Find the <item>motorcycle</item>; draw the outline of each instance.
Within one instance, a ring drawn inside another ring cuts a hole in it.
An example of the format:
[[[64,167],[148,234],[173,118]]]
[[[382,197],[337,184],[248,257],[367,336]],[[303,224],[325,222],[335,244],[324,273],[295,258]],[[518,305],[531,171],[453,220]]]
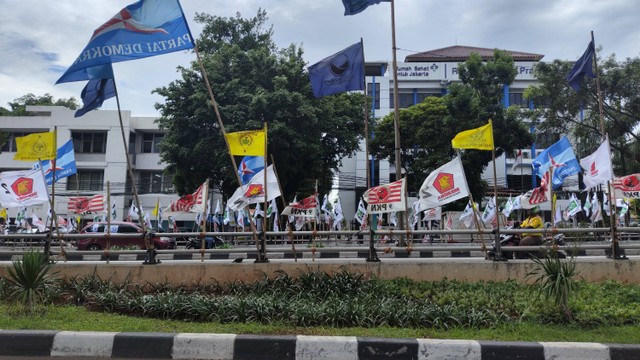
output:
[[[205,249],[211,249],[225,247],[226,243],[223,239],[217,236],[212,237],[208,236],[205,239]],[[186,249],[202,249],[201,237],[190,237],[187,242]]]
[[[512,251],[502,251],[503,257],[507,259],[531,259],[544,257],[546,251],[529,251],[525,252],[519,251],[518,252]],[[502,249],[508,246],[519,246],[521,239],[521,235],[528,235],[526,234],[510,234],[500,233],[500,248]],[[551,247],[555,245],[561,246],[565,246],[565,234],[559,233],[552,236],[549,236],[545,238],[540,246]],[[487,254],[487,259],[494,260],[496,251],[495,239],[492,243],[492,249]],[[567,257],[566,253],[562,250],[555,251],[556,256],[563,259]],[[504,228],[507,229],[513,229],[513,226]]]

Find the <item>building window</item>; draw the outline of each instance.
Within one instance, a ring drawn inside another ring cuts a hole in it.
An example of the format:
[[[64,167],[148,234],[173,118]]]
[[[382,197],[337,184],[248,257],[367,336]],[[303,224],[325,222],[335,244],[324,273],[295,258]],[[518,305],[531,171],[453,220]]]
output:
[[[512,106],[517,106],[528,107],[528,101],[523,97],[523,93],[514,92],[510,92],[509,95],[509,105]]]
[[[18,137],[22,137],[30,134],[31,133],[21,132],[11,132],[8,136],[7,141],[1,146],[0,151],[5,152],[17,152],[16,138]]]
[[[421,103],[422,102],[428,97],[432,96],[436,97],[440,97],[443,95],[440,93],[436,93],[422,92],[418,92],[416,96],[417,103]]]
[[[414,105],[414,94],[412,93],[401,93],[403,92],[399,93],[399,98],[400,108],[407,108],[413,105]],[[390,92],[390,108],[394,109],[394,96],[393,92]]]
[[[149,133],[145,133],[143,136],[142,149],[141,153],[160,153],[159,145],[163,138],[165,134]]]
[[[374,94],[372,94],[373,90],[374,90],[373,83],[368,83],[367,86],[367,95],[371,98],[373,99],[375,109],[380,109],[380,83],[375,83],[375,97],[374,99]]]
[[[83,170],[77,169],[77,181],[74,177],[68,178],[67,183],[67,190],[78,190],[101,191],[103,190],[104,174],[104,170]]]
[[[139,179],[138,191],[142,194],[147,193],[173,193],[174,189],[172,181],[172,175],[163,173],[162,171],[146,171],[140,172]]]
[[[76,132],[72,132],[72,136],[74,147],[75,153],[100,153],[104,154],[106,151],[107,132]]]

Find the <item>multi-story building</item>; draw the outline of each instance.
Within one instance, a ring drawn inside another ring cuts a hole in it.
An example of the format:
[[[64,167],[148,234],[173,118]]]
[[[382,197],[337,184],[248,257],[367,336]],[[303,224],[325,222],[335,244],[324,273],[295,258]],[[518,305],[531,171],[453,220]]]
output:
[[[478,53],[484,61],[493,58],[494,49],[460,46],[450,47],[422,52],[407,56],[404,62],[398,62],[398,100],[400,110],[419,103],[429,96],[441,96],[447,93],[448,86],[452,83],[460,81],[458,74],[459,63],[466,61],[472,53]],[[366,173],[365,152],[364,147],[354,156],[344,160],[333,186],[341,199],[346,218],[352,218],[361,195],[366,189]],[[394,111],[394,84],[392,64],[386,61],[366,62],[366,92],[371,97],[374,117],[380,118]],[[507,107],[511,105],[532,106],[523,97],[524,90],[536,82],[533,73],[534,65],[542,59],[544,55],[515,51],[506,51],[513,57],[517,71],[516,79],[513,84],[504,86],[503,106]],[[533,147],[523,150],[523,163],[512,170],[513,159],[502,156],[496,159],[498,186],[527,191],[531,186],[531,151],[540,153]],[[373,184],[378,185],[394,181],[397,177],[395,173],[395,166],[391,166],[387,160],[373,159]],[[483,177],[493,185],[492,163]]]
[[[133,197],[127,169],[123,136],[128,148],[134,177],[143,210],[151,212],[157,202],[162,206],[167,206],[170,201],[177,199],[170,175],[164,172],[164,166],[160,161],[158,145],[164,135],[158,128],[153,117],[133,117],[130,111],[121,111],[124,136],[120,126],[118,111],[110,110],[92,111],[79,118],[74,117],[75,111],[59,106],[27,106],[27,110],[36,116],[0,117],[0,131],[9,133],[9,139],[1,149],[0,160],[0,171],[27,169],[32,167],[34,163],[13,160],[16,150],[15,138],[31,133],[57,130],[57,143],[60,145],[72,138],[74,146],[77,174],[60,180],[55,185],[55,212],[67,216],[68,197],[73,196],[107,195],[109,189],[111,202],[116,204],[117,219],[121,220],[127,216]],[[40,218],[46,216],[47,205],[31,207]],[[193,221],[192,214],[177,214],[177,220]],[[9,209],[9,217],[14,217],[19,209]],[[85,215],[85,219],[92,219],[94,215]]]

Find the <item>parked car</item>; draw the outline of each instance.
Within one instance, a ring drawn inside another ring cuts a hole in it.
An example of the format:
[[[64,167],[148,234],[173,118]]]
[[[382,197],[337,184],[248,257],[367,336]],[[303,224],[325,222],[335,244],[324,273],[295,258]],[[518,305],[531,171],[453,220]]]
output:
[[[131,237],[111,238],[109,242],[110,247],[117,246],[123,247],[135,245],[142,249],[146,249],[146,245],[142,236],[143,232],[142,228],[136,224],[128,222],[111,222],[110,233],[117,234],[131,234]],[[92,237],[82,238],[77,241],[77,250],[99,250],[106,249],[107,245],[107,239],[103,237],[97,238]],[[107,222],[94,222],[84,227],[79,233],[89,236],[93,234],[99,234],[106,233],[107,226]],[[174,239],[162,237],[155,235],[151,238],[155,249],[176,249],[176,244]]]

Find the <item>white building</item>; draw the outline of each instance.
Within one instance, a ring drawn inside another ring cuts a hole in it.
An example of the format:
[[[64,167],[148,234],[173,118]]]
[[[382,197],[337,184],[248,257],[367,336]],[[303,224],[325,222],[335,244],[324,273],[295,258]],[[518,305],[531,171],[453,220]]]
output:
[[[398,62],[398,101],[401,109],[417,104],[429,96],[441,96],[447,93],[447,88],[451,83],[460,81],[458,74],[459,63],[466,61],[472,53],[479,53],[484,60],[493,59],[494,49],[460,46],[452,46],[445,48],[427,51],[407,56],[404,62]],[[361,195],[366,189],[366,167],[364,145],[354,157],[345,159],[334,184],[334,188],[340,196],[346,219],[352,219]],[[372,99],[372,106],[375,118],[380,118],[394,111],[393,78],[392,63],[384,61],[366,63],[366,79],[367,93]],[[533,73],[534,65],[541,60],[544,55],[515,51],[506,51],[513,57],[517,71],[516,79],[513,84],[504,86],[503,103],[505,107],[512,105],[531,106],[523,98],[524,89],[536,83]],[[539,150],[533,149],[523,149],[523,163],[512,172],[511,168],[514,160],[503,156],[496,158],[498,186],[527,191],[531,186],[531,150],[539,154]],[[373,185],[379,185],[396,180],[395,166],[387,161],[375,159]],[[493,172],[491,163],[482,177],[493,185]]]
[[[107,183],[110,189],[111,202],[116,204],[117,220],[121,220],[127,216],[133,197],[128,175],[122,134],[117,111],[111,110],[91,111],[78,119],[74,117],[75,111],[60,106],[27,106],[27,110],[37,116],[0,117],[0,131],[10,134],[9,140],[3,147],[0,156],[0,171],[30,169],[34,163],[13,160],[16,149],[15,138],[31,133],[57,130],[57,144],[61,145],[73,138],[77,170],[77,174],[60,180],[55,185],[55,210],[58,215],[67,216],[68,196],[89,196],[99,194],[107,195]],[[177,199],[170,175],[164,174],[164,166],[160,161],[158,143],[164,138],[153,117],[133,117],[130,111],[122,111],[122,122],[140,202],[144,210],[151,213],[157,201],[162,207]],[[45,217],[48,205],[32,207],[38,217]],[[193,221],[193,214],[176,215],[177,220]],[[19,209],[9,209],[9,217],[13,219]],[[86,215],[85,219],[92,219],[94,215]]]

